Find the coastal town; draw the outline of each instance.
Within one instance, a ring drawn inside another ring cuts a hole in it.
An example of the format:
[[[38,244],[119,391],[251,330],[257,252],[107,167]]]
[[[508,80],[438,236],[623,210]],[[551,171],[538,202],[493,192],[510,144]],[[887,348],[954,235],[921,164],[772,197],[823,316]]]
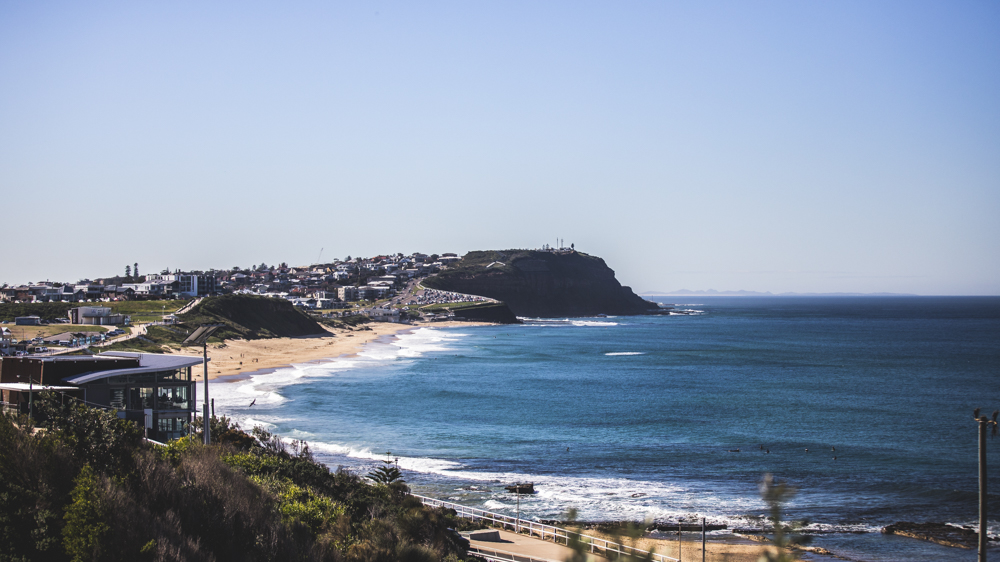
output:
[[[233,293],[248,293],[288,299],[300,306],[311,308],[341,308],[350,302],[379,300],[393,294],[408,282],[437,272],[460,259],[456,254],[414,254],[381,255],[369,258],[347,258],[320,265],[290,267],[284,263],[269,266],[263,263],[246,268],[236,267],[229,270],[187,271],[165,269],[155,274],[139,274],[139,263],[125,266],[125,274],[91,280],[85,279],[74,282],[41,282],[14,286],[4,285],[0,288],[0,302],[28,303],[43,302],[100,302],[200,297]]]
[[[454,253],[430,254],[415,252],[376,255],[372,257],[347,257],[309,266],[270,265],[263,263],[245,267],[188,271],[164,269],[156,273],[141,273],[137,262],[124,266],[124,274],[76,281],[50,281],[0,286],[0,304],[27,306],[16,309],[28,312],[0,320],[0,356],[50,355],[91,346],[102,347],[114,341],[143,336],[145,325],[169,325],[176,322],[178,314],[188,311],[204,298],[225,295],[252,295],[283,300],[309,315],[322,319],[362,316],[371,321],[408,324],[416,320],[435,322],[455,320],[454,304],[481,305],[499,303],[496,299],[480,295],[429,288],[421,284],[426,278],[455,266],[463,259]],[[31,305],[70,304],[60,316],[46,318],[33,313]],[[543,245],[535,251],[555,256],[567,256],[577,253],[573,245]],[[64,330],[54,328],[29,330],[23,328],[65,325]],[[484,269],[502,267],[504,262],[490,261]],[[103,328],[88,331],[89,325]]]

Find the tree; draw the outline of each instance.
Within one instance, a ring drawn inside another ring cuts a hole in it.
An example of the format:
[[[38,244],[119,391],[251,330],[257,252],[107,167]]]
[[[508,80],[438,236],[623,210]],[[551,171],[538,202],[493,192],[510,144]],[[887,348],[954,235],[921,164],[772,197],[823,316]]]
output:
[[[126,264],[125,273],[125,277],[131,278],[131,266],[127,265]]]
[[[382,462],[382,466],[377,467],[368,474],[367,477],[377,483],[386,485],[391,484],[397,481],[401,483],[406,482],[403,479],[402,474],[398,467],[398,460],[396,465],[390,457],[392,453],[386,452],[387,459]]]
[[[134,459],[132,453],[142,440],[142,430],[134,423],[117,417],[116,413],[89,407],[74,400],[63,405],[55,393],[47,391],[39,395],[39,408],[47,419],[46,423],[52,433],[58,435],[77,457],[100,473],[110,476],[118,476],[128,474],[134,466]]]
[[[794,547],[807,544],[812,538],[796,534],[795,530],[803,525],[800,521],[793,523],[790,529],[786,529],[782,521],[782,511],[784,504],[795,496],[796,489],[784,483],[779,484],[771,474],[765,474],[760,486],[761,496],[769,508],[770,515],[773,525],[774,543],[777,547],[775,551],[770,550],[761,555],[757,562],[793,562],[799,560]]]
[[[89,465],[85,465],[80,474],[74,481],[74,488],[71,494],[72,501],[66,508],[65,518],[66,524],[63,530],[63,545],[72,562],[81,562],[100,559],[102,538],[108,533],[109,527],[105,520],[106,510],[100,488],[100,478],[94,472]]]
[[[138,263],[136,262],[135,262],[133,267],[133,271],[135,276],[138,277],[139,275]]]

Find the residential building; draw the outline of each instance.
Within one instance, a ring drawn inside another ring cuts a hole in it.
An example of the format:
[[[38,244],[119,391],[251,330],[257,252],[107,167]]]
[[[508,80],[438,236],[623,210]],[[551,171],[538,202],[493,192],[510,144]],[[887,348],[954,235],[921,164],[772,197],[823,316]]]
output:
[[[68,315],[71,324],[92,325],[116,325],[128,323],[122,314],[111,314],[111,308],[107,307],[79,307],[68,310]]]
[[[337,290],[338,297],[340,300],[345,302],[350,301],[355,301],[359,300],[359,293],[358,288],[350,286],[343,287],[339,287]]]
[[[169,298],[173,296],[179,286],[179,281],[158,281],[146,282],[138,284],[124,284],[123,287],[133,289],[134,293],[137,297],[150,298]]]
[[[117,352],[110,352],[88,357],[7,357],[0,359],[0,388],[5,409],[26,413],[29,394],[48,388],[83,400],[88,404],[118,411],[118,416],[143,425],[151,439],[163,441],[183,436],[187,431],[196,410],[196,384],[192,377],[192,367],[202,364],[201,357]]]
[[[177,282],[177,287],[174,294],[187,297],[204,296],[215,294],[217,290],[216,280],[214,276],[210,275],[203,275],[188,273],[177,273],[173,274],[155,274],[146,276],[146,282],[159,281],[171,283]]]

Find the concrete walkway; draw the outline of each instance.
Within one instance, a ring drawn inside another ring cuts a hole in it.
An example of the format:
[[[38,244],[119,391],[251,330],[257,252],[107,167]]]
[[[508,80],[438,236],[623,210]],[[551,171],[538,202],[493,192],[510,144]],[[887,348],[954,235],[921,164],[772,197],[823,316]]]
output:
[[[532,537],[516,534],[510,531],[502,530],[497,530],[500,534],[501,542],[489,541],[470,541],[471,545],[487,550],[493,550],[511,553],[532,558],[554,562],[562,562],[570,558],[574,553],[569,547]],[[604,562],[605,558],[589,554],[587,559],[597,562]]]

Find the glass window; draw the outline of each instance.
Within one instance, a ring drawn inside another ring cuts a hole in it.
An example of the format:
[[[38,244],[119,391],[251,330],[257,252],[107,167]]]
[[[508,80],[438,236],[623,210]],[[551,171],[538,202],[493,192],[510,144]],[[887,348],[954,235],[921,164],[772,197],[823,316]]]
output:
[[[163,410],[181,409],[185,410],[188,409],[188,386],[181,387],[160,387],[158,392],[157,401],[157,410]]]
[[[157,373],[157,381],[182,381],[186,380],[184,373],[184,369],[175,369],[177,370],[164,371]]]
[[[126,408],[125,399],[125,388],[111,388],[110,391],[110,406],[117,409],[122,410]]]
[[[186,418],[158,418],[156,427],[160,437],[165,440],[174,439],[178,438],[184,435],[185,423],[187,422]]]
[[[131,389],[131,409],[153,409],[154,390],[150,387],[145,387],[143,388],[135,388]]]

